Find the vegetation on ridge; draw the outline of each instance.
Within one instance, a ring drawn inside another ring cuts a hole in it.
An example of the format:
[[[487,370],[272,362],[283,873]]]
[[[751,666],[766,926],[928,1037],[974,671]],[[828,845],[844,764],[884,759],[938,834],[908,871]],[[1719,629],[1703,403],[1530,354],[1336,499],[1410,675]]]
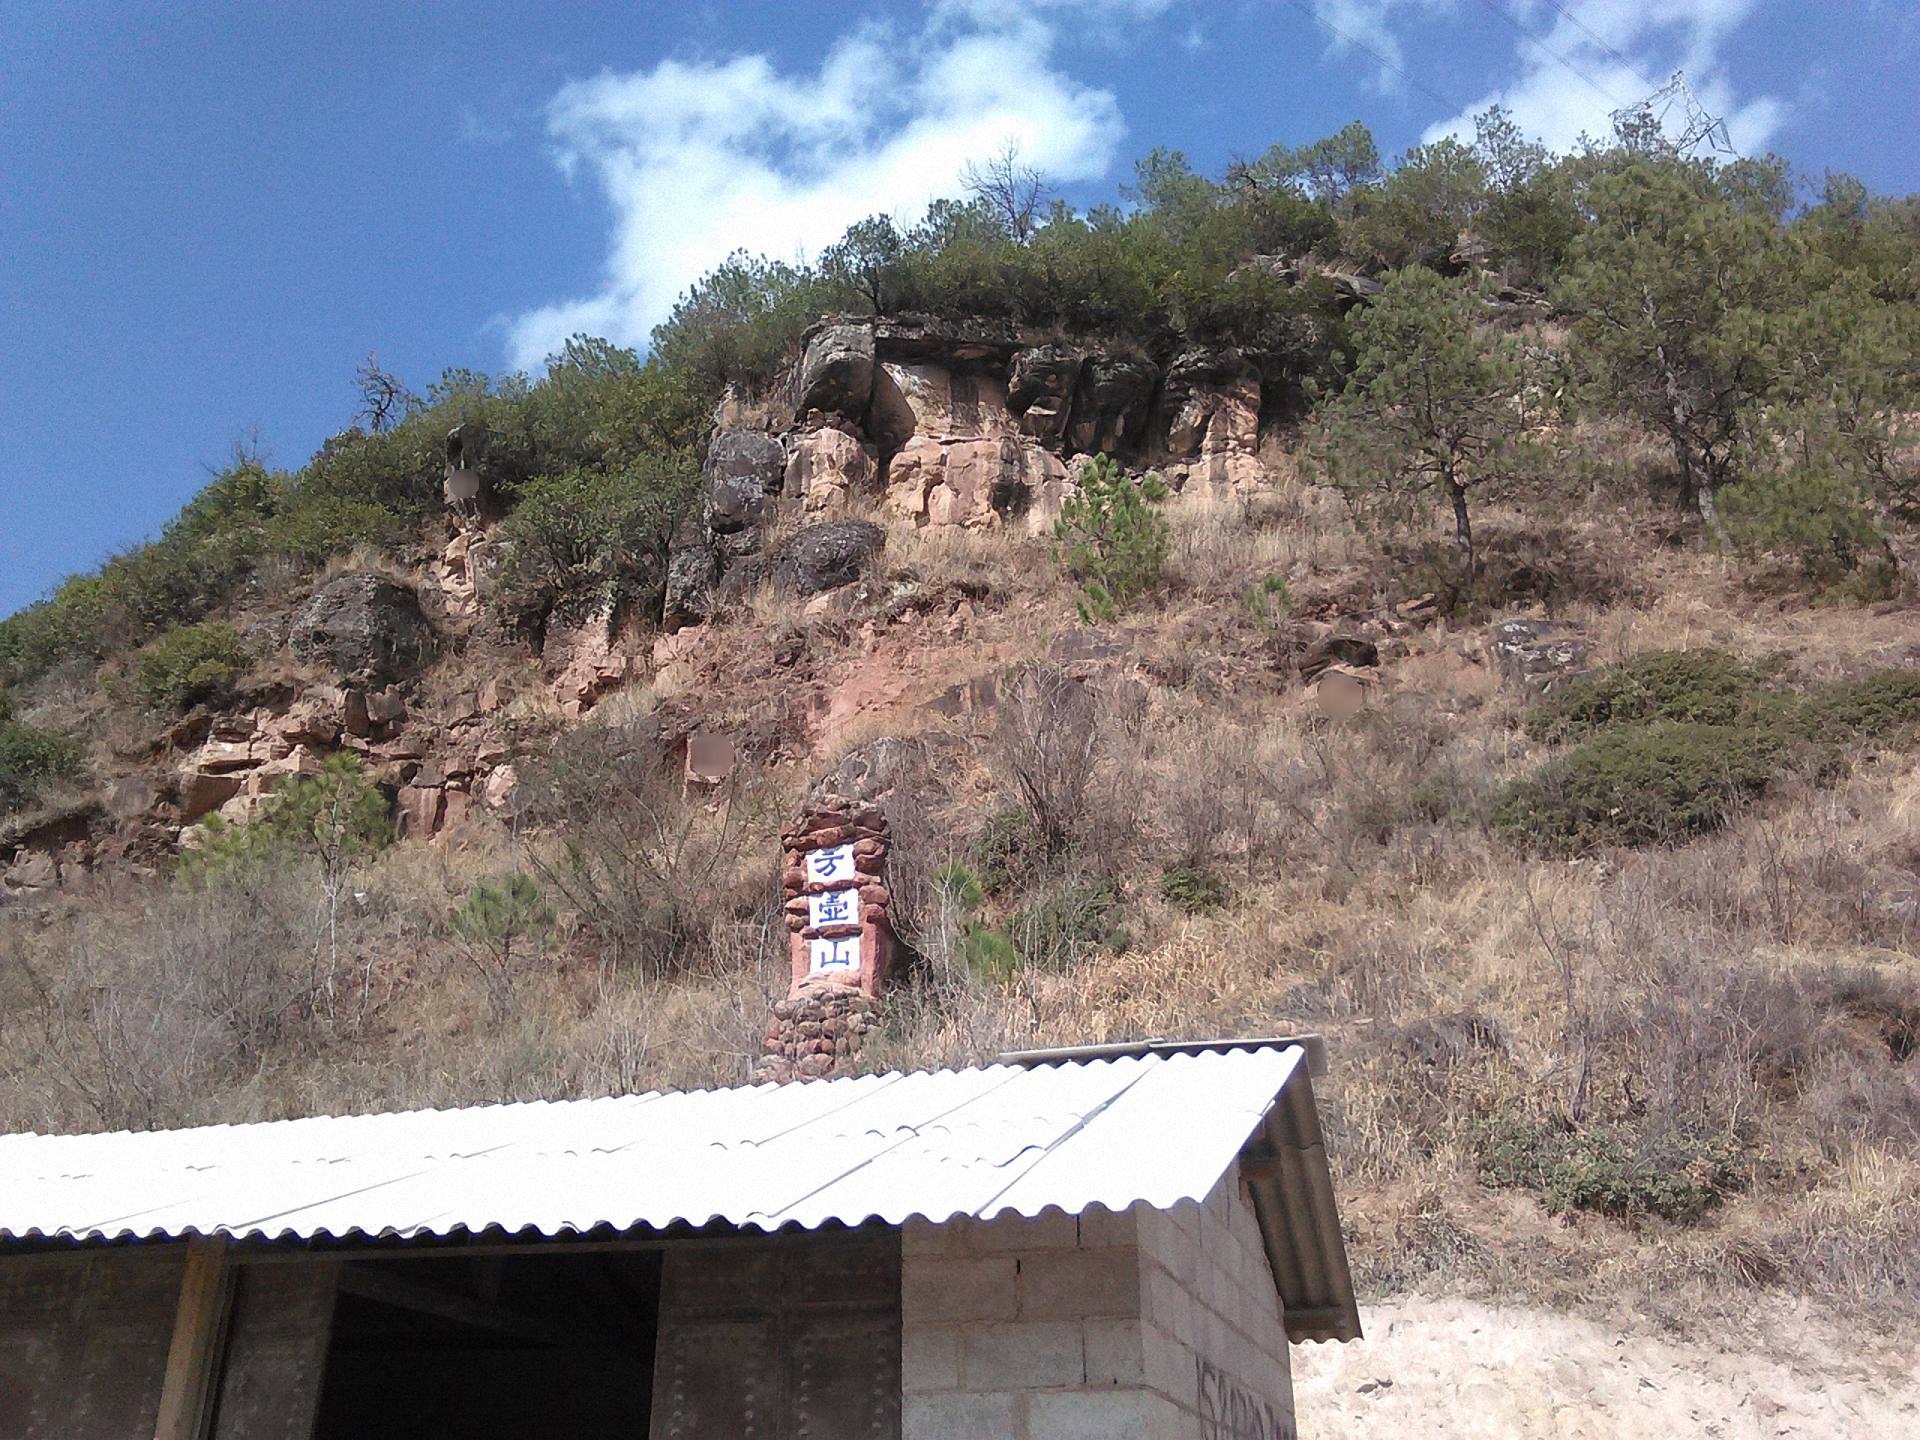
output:
[[[56,833],[83,776],[157,778],[209,729],[319,687],[281,651],[291,607],[342,562],[404,575],[441,556],[443,441],[454,424],[484,423],[503,511],[474,567],[481,604],[405,694],[423,771],[487,738],[512,800],[427,844],[390,844],[394,767],[337,753],[176,856],[131,825],[125,866],[0,917],[0,1126],[132,1126],[742,1080],[788,970],[774,837],[811,771],[879,735],[906,754],[889,875],[907,961],[863,1064],[967,1063],[1011,1047],[1145,1036],[1325,1030],[1340,1058],[1321,1092],[1353,1250],[1368,1292],[1437,1282],[1574,1297],[1614,1283],[1652,1306],[1738,1305],[1763,1288],[1908,1315],[1920,1280],[1920,861],[1912,837],[1920,695],[1909,610],[1920,210],[1835,177],[1803,200],[1777,161],[1718,166],[1672,155],[1643,128],[1554,157],[1490,114],[1472,144],[1440,141],[1386,165],[1361,126],[1203,176],[1165,151],[1144,160],[1124,204],[1080,214],[981,193],[908,225],[868,220],[805,268],[738,256],[692,287],[647,354],[576,339],[539,379],[451,374],[421,396],[370,366],[357,422],[292,470],[240,453],[161,534],[0,625],[0,810]],[[1261,378],[1270,484],[1233,508],[1137,482],[1147,454],[1093,458],[1056,534],[918,528],[894,514],[863,580],[819,604],[751,587],[695,632],[655,635],[669,546],[697,500],[697,464],[724,387],[749,407],[822,313],[905,310],[1167,365],[1194,349],[1230,349]],[[630,619],[631,668],[583,723],[561,713],[535,652],[549,628],[604,615]],[[1502,678],[1477,622],[1542,610],[1579,627],[1589,653],[1537,700]],[[676,747],[701,728],[735,740],[738,764],[717,790],[689,783]],[[1300,679],[1351,658],[1364,704],[1340,715]]]

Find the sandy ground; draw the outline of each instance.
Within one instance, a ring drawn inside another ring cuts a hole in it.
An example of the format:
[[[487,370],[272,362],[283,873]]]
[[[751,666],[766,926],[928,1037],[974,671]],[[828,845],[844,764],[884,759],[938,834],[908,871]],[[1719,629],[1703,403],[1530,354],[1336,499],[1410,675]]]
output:
[[[1363,1309],[1367,1339],[1354,1345],[1301,1345],[1293,1350],[1296,1408],[1302,1440],[1418,1435],[1433,1440],[1679,1440],[1690,1436],[1740,1440],[1787,1436],[1859,1440],[1920,1437],[1920,1336],[1872,1336],[1858,1349],[1842,1330],[1785,1317],[1765,1328],[1774,1334],[1711,1347],[1547,1311],[1458,1300],[1409,1298]]]

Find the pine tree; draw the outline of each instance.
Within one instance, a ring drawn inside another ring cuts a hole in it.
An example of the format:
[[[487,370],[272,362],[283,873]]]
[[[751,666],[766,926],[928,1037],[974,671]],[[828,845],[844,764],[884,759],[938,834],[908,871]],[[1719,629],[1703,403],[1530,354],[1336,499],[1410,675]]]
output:
[[[1098,455],[1084,468],[1076,494],[1066,501],[1054,527],[1061,561],[1083,587],[1078,609],[1082,623],[1106,623],[1139,604],[1160,585],[1170,544],[1170,527],[1155,507],[1168,493],[1156,475],[1148,474],[1137,483],[1123,473],[1110,456]]]
[[[1524,437],[1529,429],[1527,361],[1516,341],[1485,333],[1485,308],[1471,279],[1451,280],[1420,268],[1392,273],[1381,296],[1355,319],[1353,336],[1360,350],[1347,388],[1323,405],[1309,455],[1316,466],[1360,512],[1391,523],[1403,522],[1437,502],[1449,508],[1462,573],[1471,578],[1478,564],[1468,496],[1511,480],[1524,466]]]

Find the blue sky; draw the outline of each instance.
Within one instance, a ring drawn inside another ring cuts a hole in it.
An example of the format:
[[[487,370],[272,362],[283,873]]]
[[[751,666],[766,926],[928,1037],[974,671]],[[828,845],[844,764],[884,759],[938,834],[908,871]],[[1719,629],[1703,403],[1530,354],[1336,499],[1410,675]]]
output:
[[[292,466],[351,417],[351,370],[370,351],[420,389],[445,367],[528,368],[573,328],[639,343],[685,283],[735,245],[787,257],[812,254],[848,220],[880,209],[908,216],[954,184],[962,162],[1012,137],[1078,202],[1110,198],[1141,152],[1166,144],[1210,169],[1276,141],[1305,142],[1360,117],[1394,153],[1500,98],[1537,134],[1562,143],[1681,66],[1745,151],[1779,150],[1803,171],[1849,170],[1884,192],[1919,191],[1920,7],[1892,0],[938,0],[933,3],[510,3],[506,0],[314,0],[296,4],[8,0],[0,21],[0,615],[42,596],[60,577],[154,533],[243,437]]]

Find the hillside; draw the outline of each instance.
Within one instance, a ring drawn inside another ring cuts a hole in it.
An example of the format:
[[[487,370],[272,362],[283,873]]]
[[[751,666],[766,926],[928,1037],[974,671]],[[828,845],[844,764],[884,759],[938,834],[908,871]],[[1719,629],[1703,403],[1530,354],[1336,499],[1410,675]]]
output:
[[[539,382],[453,374],[422,397],[370,364],[360,421],[293,472],[243,453],[155,540],[0,624],[0,1127],[113,1128],[746,1081],[788,974],[779,834],[810,789],[871,789],[892,825],[891,902],[907,963],[852,1066],[954,1065],[1015,1048],[1153,1036],[1324,1033],[1334,1061],[1321,1095],[1362,1299],[1380,1307],[1379,1350],[1302,1361],[1302,1394],[1418,1374],[1477,1405],[1441,1343],[1464,1319],[1563,1336],[1523,1357],[1544,1381],[1607,1361],[1592,1324],[1619,1313],[1694,1347],[1648,1381],[1710,1411],[1746,1385],[1705,1361],[1730,1321],[1766,1307],[1890,1335],[1920,1319],[1920,632],[1912,566],[1920,210],[1845,188],[1797,208],[1765,167],[1715,169],[1627,143],[1562,158],[1523,148],[1491,118],[1479,142],[1383,169],[1352,131],[1213,182],[1156,153],[1129,213],[1009,217],[989,193],[906,234],[875,220],[805,273],[741,260],[696,287],[649,357],[577,340]],[[1887,1357],[1832,1404],[1896,1407]],[[1770,1402],[1819,1433],[1837,1413],[1803,1387]]]

